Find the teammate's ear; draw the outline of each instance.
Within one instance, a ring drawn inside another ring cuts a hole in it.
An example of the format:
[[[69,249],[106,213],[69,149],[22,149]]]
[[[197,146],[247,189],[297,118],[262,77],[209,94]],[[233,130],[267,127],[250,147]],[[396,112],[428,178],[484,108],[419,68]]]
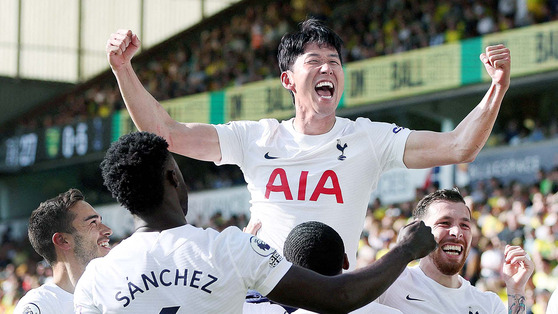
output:
[[[289,70],[287,70],[281,73],[281,82],[284,88],[288,89],[286,90],[294,91],[294,82],[292,78],[292,72]]]
[[[179,181],[175,170],[168,170],[167,173],[167,178],[171,184],[175,187],[178,187],[179,183]]]
[[[344,253],[343,269],[348,271],[350,264],[348,257],[346,253]]]
[[[67,238],[68,233],[56,232],[52,237],[52,242],[54,243],[55,247],[58,247],[65,250],[70,249],[70,244]]]

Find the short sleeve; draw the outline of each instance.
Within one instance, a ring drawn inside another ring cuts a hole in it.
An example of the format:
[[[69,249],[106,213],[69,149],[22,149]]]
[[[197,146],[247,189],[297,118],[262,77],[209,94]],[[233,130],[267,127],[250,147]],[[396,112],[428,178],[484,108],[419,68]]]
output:
[[[16,314],[33,314],[48,313],[51,308],[47,306],[45,306],[39,302],[34,300],[27,300],[22,302],[20,301],[16,306],[13,313]]]
[[[227,259],[234,261],[233,266],[237,274],[244,282],[246,288],[258,291],[263,295],[267,295],[277,284],[283,277],[292,265],[275,249],[262,240],[254,236],[242,232],[237,228],[233,227],[229,227],[222,232],[221,236],[225,238],[227,243]]]
[[[216,165],[235,164],[237,165],[241,163],[243,159],[243,152],[242,145],[244,138],[243,136],[246,130],[245,123],[237,122],[231,122],[224,124],[214,125],[218,135],[221,152],[221,160],[215,163]]]
[[[40,287],[28,291],[19,301],[14,309],[14,313],[21,314],[52,313],[56,313],[60,312],[64,313],[69,312],[73,312],[73,295],[70,293],[65,291],[53,283],[46,283]]]
[[[403,160],[407,138],[412,131],[406,128],[391,123],[377,122],[373,122],[366,118],[357,118],[356,123],[358,127],[364,129],[368,136],[368,137],[380,163],[381,167],[384,171],[394,168],[406,168]]]
[[[548,302],[548,306],[546,312],[548,314],[558,314],[558,287],[552,294]]]

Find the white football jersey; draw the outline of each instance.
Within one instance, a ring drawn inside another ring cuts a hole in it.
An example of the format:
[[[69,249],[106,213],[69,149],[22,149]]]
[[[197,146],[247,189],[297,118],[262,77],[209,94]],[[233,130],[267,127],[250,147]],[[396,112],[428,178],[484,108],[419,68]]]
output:
[[[268,302],[258,303],[250,303],[244,302],[242,314],[288,314],[284,307],[280,305]]]
[[[74,313],[73,300],[73,294],[69,293],[53,283],[49,282],[27,292],[19,301],[14,311],[14,314],[33,314],[56,313],[65,314]]]
[[[74,301],[76,313],[158,313],[163,314],[186,313],[241,313],[248,288],[255,289],[265,295],[271,291],[292,265],[266,243],[254,236],[241,232],[237,227],[230,227],[220,233],[212,229],[203,229],[187,225],[159,232],[137,232],[112,249],[107,256],[90,261],[76,288]]]
[[[259,237],[282,252],[284,242],[289,232],[298,224],[313,220],[320,221],[334,228],[343,239],[352,269],[356,266],[356,254],[368,203],[382,173],[394,167],[404,167],[403,158],[406,140],[411,131],[393,124],[374,122],[364,118],[359,118],[355,121],[344,118],[337,117],[334,127],[328,133],[320,135],[306,135],[296,132],[293,127],[294,118],[280,123],[274,119],[265,119],[258,121],[237,121],[215,126],[219,136],[222,158],[219,164],[236,164],[241,168],[251,195],[251,218],[258,219],[262,222],[262,227],[258,233]]]
[[[556,289],[555,289],[551,295],[550,299],[549,299],[546,311],[547,314],[558,314],[558,288]]]
[[[350,314],[401,314],[403,313],[399,310],[380,304],[376,302],[371,302],[365,306],[354,311],[350,312]],[[315,314],[317,313],[302,309],[299,309],[291,313],[294,314]]]
[[[457,288],[449,288],[442,285],[425,275],[418,265],[411,267],[407,267],[394,283],[378,298],[379,303],[398,309],[405,313],[454,313],[487,314],[495,313],[499,314],[503,314],[507,313],[507,309],[502,300],[494,292],[484,292],[471,285],[469,282],[460,276],[461,287]]]

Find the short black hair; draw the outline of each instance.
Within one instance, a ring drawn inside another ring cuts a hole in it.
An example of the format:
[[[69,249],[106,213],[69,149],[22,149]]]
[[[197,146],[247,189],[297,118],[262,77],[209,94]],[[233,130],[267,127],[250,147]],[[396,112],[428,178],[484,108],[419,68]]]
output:
[[[51,266],[57,262],[57,258],[54,244],[52,240],[53,235],[58,232],[73,233],[76,229],[72,226],[72,222],[75,217],[69,210],[76,202],[85,200],[83,194],[77,189],[73,188],[55,197],[41,203],[30,215],[28,227],[28,236],[31,244],[35,251],[45,259]]]
[[[291,230],[284,244],[284,248],[283,253],[285,258],[292,263],[314,271],[323,275],[330,276],[337,275],[342,271],[345,253],[345,249],[343,241],[339,234],[331,227],[323,223],[315,221],[309,221],[298,225]]]
[[[456,188],[452,189],[441,189],[431,193],[423,197],[418,203],[416,207],[413,212],[414,219],[423,219],[426,215],[429,206],[433,203],[437,201],[447,201],[457,203],[461,203],[465,204],[465,200],[458,190]]]
[[[126,208],[133,214],[144,214],[153,210],[162,203],[164,192],[163,182],[165,165],[169,158],[168,144],[165,139],[152,133],[144,132],[136,132],[121,136],[116,142],[112,143],[101,163],[101,167],[104,184],[120,204]]]
[[[308,43],[315,43],[320,46],[330,46],[336,50],[342,64],[342,50],[343,42],[341,38],[321,21],[312,17],[300,23],[300,30],[296,32],[285,34],[282,38],[278,48],[278,61],[281,73],[291,68],[297,57],[303,54],[305,48]]]

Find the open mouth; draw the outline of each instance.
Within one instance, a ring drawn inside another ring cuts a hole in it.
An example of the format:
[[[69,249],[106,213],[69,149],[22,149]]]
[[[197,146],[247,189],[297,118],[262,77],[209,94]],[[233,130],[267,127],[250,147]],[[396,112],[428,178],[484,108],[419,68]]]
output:
[[[463,250],[463,247],[458,245],[453,245],[450,244],[442,246],[442,249],[446,254],[451,255],[457,256],[461,254]]]
[[[98,241],[98,245],[104,248],[110,249],[110,247],[109,240],[104,240],[99,242]]]
[[[332,82],[330,81],[321,81],[316,84],[315,89],[317,93],[320,97],[325,98],[327,99],[332,98],[334,91],[334,86]]]

